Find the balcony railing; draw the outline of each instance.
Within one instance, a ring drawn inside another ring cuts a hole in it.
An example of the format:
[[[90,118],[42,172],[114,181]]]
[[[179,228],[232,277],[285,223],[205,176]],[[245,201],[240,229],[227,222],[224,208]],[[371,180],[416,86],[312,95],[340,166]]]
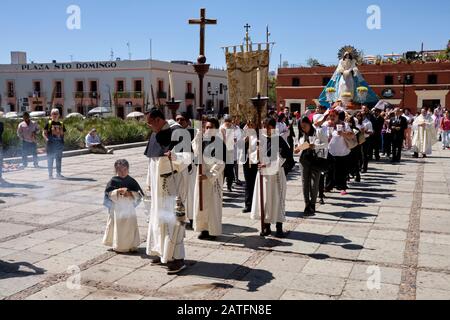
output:
[[[167,92],[166,92],[161,91],[157,92],[157,98],[160,99],[167,99]]]
[[[144,97],[144,92],[142,91],[136,91],[134,92],[116,92],[114,93],[114,97],[117,99],[143,99]]]
[[[5,96],[8,98],[15,98],[15,92],[13,91],[7,91],[9,92],[5,93]]]
[[[195,98],[195,94],[193,93],[186,93],[185,98],[187,100],[194,100]]]
[[[46,93],[41,91],[37,91],[33,92],[29,92],[28,95],[29,98],[42,98],[46,97]]]
[[[79,99],[86,98],[95,99],[99,99],[100,95],[98,92],[75,92],[74,94],[74,98]]]

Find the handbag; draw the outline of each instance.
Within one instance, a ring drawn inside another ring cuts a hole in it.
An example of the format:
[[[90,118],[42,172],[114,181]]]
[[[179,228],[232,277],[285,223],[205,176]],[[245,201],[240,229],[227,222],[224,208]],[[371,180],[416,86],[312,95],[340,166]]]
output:
[[[357,136],[354,136],[351,138],[344,137],[347,147],[351,150],[358,146],[359,145],[358,141]]]

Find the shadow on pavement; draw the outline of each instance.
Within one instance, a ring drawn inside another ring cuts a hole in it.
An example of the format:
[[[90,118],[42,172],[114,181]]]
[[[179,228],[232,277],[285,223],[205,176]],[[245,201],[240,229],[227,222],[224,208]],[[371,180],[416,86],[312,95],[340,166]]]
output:
[[[264,270],[251,268],[237,264],[215,263],[199,261],[200,262],[188,262],[191,266],[181,273],[180,276],[197,276],[210,278],[248,282],[247,287],[249,292],[256,292],[259,288],[268,284],[275,279],[271,272]],[[245,277],[251,272],[258,275],[257,277]],[[233,286],[224,284],[220,284],[226,288],[232,288]]]
[[[14,278],[25,277],[44,274],[46,270],[35,266],[33,264],[26,262],[18,262],[12,263],[0,260],[0,279]],[[21,267],[24,267],[32,271],[27,271],[21,270],[20,271]]]

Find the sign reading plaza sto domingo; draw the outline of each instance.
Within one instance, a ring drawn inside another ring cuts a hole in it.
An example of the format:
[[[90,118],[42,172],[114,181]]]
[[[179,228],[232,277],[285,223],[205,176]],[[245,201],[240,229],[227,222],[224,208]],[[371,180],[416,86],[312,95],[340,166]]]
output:
[[[433,109],[439,106],[450,108],[450,62],[427,62],[425,63],[401,63],[365,64],[358,66],[360,72],[371,86],[379,98],[393,105],[408,108],[414,113],[424,106]],[[336,67],[319,66],[315,67],[283,68],[278,69],[277,90],[278,107],[281,111],[285,107],[289,107],[293,112],[298,111],[305,112],[308,107],[317,105],[320,94],[331,78]]]
[[[164,106],[170,97],[169,92],[173,91],[174,99],[182,101],[178,112],[188,112],[192,117],[196,117],[199,90],[198,85],[198,78],[190,61],[180,61],[168,62],[153,60],[127,60],[80,62],[27,63],[26,54],[21,52],[12,52],[11,57],[11,64],[0,65],[0,106],[4,112],[47,111],[53,106],[59,109],[64,116],[71,113],[76,112],[87,115],[90,110],[98,107],[111,108],[111,113],[115,116],[124,118],[130,113],[137,111],[143,112],[148,106]],[[205,101],[205,112],[217,114],[225,112],[227,89],[227,74],[225,70],[211,69],[205,78],[205,87],[203,101]],[[173,88],[170,88],[169,71],[172,71]]]

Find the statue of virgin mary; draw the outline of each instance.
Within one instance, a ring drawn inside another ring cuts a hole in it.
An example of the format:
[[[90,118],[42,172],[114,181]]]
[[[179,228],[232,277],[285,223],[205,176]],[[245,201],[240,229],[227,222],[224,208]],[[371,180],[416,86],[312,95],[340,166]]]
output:
[[[358,53],[356,49],[350,46],[348,46],[341,49],[338,55],[340,60],[337,68],[332,78],[321,94],[319,100],[320,104],[329,107],[336,101],[340,100],[345,103],[348,102],[352,102],[360,104],[375,104],[380,100],[375,93],[370,87],[359,71],[357,65]]]

